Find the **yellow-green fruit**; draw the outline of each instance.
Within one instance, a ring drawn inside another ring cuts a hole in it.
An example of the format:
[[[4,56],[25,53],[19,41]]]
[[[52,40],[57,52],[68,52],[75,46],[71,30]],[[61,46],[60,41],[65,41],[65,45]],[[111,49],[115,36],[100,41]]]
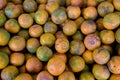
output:
[[[115,33],[115,37],[116,41],[120,44],[120,29],[119,27]]]
[[[0,69],[2,69],[6,67],[9,63],[9,58],[7,54],[3,52],[0,52]]]
[[[0,46],[4,46],[8,44],[10,38],[10,34],[4,29],[0,28]]]
[[[54,45],[55,41],[55,36],[51,33],[45,33],[41,35],[40,38],[40,43],[44,46],[52,47]]]
[[[120,0],[113,0],[113,4],[115,9],[119,11],[120,11]]]
[[[2,27],[6,21],[7,19],[4,13],[2,12],[4,11],[0,11],[0,27]]]

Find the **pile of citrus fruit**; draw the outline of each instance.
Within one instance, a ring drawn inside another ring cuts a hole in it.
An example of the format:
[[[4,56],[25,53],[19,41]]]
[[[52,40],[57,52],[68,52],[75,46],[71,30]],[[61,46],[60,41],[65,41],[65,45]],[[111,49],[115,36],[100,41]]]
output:
[[[0,0],[0,80],[120,80],[120,0]]]

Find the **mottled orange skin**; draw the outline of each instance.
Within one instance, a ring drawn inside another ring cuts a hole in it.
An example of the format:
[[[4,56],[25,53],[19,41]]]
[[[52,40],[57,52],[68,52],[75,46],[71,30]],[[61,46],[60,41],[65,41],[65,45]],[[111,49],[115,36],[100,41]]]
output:
[[[110,71],[111,72],[115,74],[120,74],[120,56],[113,56],[107,64]]]
[[[58,80],[75,80],[75,74],[74,76],[73,72],[69,71],[65,71],[60,75],[58,76]],[[68,76],[69,76],[69,77],[68,78]]]
[[[101,31],[101,30],[105,29],[103,25],[103,18],[99,18],[99,20],[98,18],[96,22],[97,28],[97,30]]]
[[[18,75],[15,79],[16,80],[33,80],[32,76],[30,74],[26,73],[22,73]]]
[[[96,25],[94,21],[90,20],[87,20],[82,23],[80,28],[82,33],[86,35],[92,33],[96,31]]]
[[[43,71],[39,72],[39,73],[36,78],[36,80],[54,80],[53,75],[52,75],[47,71]]]
[[[0,0],[0,9],[3,9],[7,4],[7,0]]]
[[[43,66],[41,61],[37,58],[36,57],[32,57],[28,59],[26,63],[26,70],[31,73],[37,73],[41,70]]]
[[[111,75],[109,80],[120,80],[120,74],[113,74]]]
[[[47,68],[48,72],[55,76],[57,76],[64,72],[65,68],[65,62],[62,62],[64,61],[58,58],[54,58],[56,57],[52,58],[48,61],[47,66]]]
[[[25,57],[23,53],[12,53],[10,56],[10,63],[16,66],[20,66],[23,65],[24,61],[25,61]]]

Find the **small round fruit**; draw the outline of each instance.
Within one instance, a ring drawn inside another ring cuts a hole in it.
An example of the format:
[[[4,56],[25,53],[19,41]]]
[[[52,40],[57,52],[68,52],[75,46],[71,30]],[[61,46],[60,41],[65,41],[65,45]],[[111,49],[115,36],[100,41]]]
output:
[[[52,21],[56,24],[60,24],[64,23],[67,19],[67,15],[64,9],[60,8],[56,10],[51,14],[51,17]]]
[[[0,0],[0,10],[4,8],[7,4],[7,0]]]
[[[35,0],[25,0],[23,3],[23,7],[26,12],[32,12],[36,11],[37,7],[37,2],[36,4]]]
[[[97,64],[95,64],[92,69],[92,72],[95,78],[99,80],[106,80],[110,77],[110,73],[108,68],[106,67],[108,66]]]
[[[118,0],[113,0],[113,4],[115,9],[119,11],[120,11],[120,1]]]
[[[45,33],[40,36],[40,41],[41,45],[51,47],[54,45],[55,41],[55,36],[51,33]]]
[[[56,38],[67,38],[67,36],[62,32],[64,31],[57,31],[55,35]]]
[[[43,26],[45,34],[47,32],[54,34],[57,32],[57,25],[51,21],[47,21],[49,22],[46,22],[44,26]]]
[[[7,54],[3,52],[0,52],[0,69],[2,69],[6,67],[9,63],[9,58]]]
[[[51,14],[56,10],[59,8],[59,4],[57,2],[53,1],[49,2],[46,4],[46,9],[49,13],[50,14]]]
[[[87,4],[88,8],[90,6],[96,7],[98,3],[97,2],[96,0],[87,0]]]
[[[94,50],[92,55],[93,57],[93,59],[96,63],[101,64],[105,64],[109,61],[110,57],[110,55],[109,51],[103,48],[98,48]]]
[[[45,24],[48,18],[48,12],[45,10],[39,10],[35,13],[35,17],[34,18],[36,23],[41,25]]]
[[[87,49],[89,50],[93,50],[99,47],[100,47],[101,43],[101,41],[98,35],[94,34],[88,34],[84,39],[84,43]]]
[[[78,56],[72,56],[69,60],[69,65],[70,67],[73,72],[78,72],[82,71],[85,67],[85,63],[82,57]]]
[[[88,19],[92,20],[95,20],[96,19],[98,15],[97,11],[95,7],[88,7],[84,9],[83,12],[83,16],[84,18],[90,20]],[[92,13],[92,14],[91,15],[91,13]]]
[[[36,0],[37,3],[42,4],[46,4],[47,2],[47,0]]]
[[[37,73],[41,71],[39,70],[41,70],[43,66],[41,61],[36,57],[32,57],[28,59],[26,63],[26,70],[31,73]]]
[[[90,20],[85,20],[87,21],[84,21],[81,25],[80,29],[82,33],[86,35],[92,33],[96,31],[96,23],[94,21]]]
[[[26,13],[23,14],[22,14],[18,17],[18,21],[21,27],[27,29],[25,28],[29,28],[33,23],[33,19],[31,15]]]
[[[38,10],[45,10],[46,8],[46,4],[41,4],[38,6]]]
[[[79,17],[81,13],[80,7],[74,6],[68,6],[67,9],[67,13],[69,18],[71,19],[75,19]]]
[[[15,4],[21,4],[23,0],[10,0]]]
[[[9,44],[9,48],[13,51],[22,51],[25,47],[25,43],[26,43],[24,38],[20,36],[13,36],[10,40],[8,46]]]
[[[81,6],[84,0],[70,0],[71,5],[74,6]]]
[[[42,26],[41,26],[37,24],[33,25],[29,28],[29,35],[32,37],[40,37],[43,32],[43,30]]]
[[[16,6],[18,5],[12,4],[8,4],[5,8],[5,13],[8,18],[16,18],[20,15],[22,11],[21,11],[20,7]]]
[[[53,55],[53,53],[51,49],[46,46],[41,46],[37,49],[36,53],[37,57],[42,61],[48,61]]]
[[[73,72],[68,71],[64,71],[61,75],[58,76],[58,80],[75,80],[75,76]],[[68,78],[68,76],[69,76],[69,77]]]
[[[65,68],[65,61],[64,63],[61,59],[57,58],[52,58],[48,61],[47,66],[47,68],[48,72],[55,76],[57,76],[64,72]]]
[[[26,40],[29,38],[29,34],[28,30],[24,29],[22,29],[18,32],[18,36],[20,36],[24,38]]]
[[[81,31],[77,30],[79,31],[75,31],[77,32],[72,36],[72,39],[77,40],[81,40],[82,42],[83,38],[83,33],[82,35]]]
[[[3,69],[2,68],[1,75],[1,79],[4,80],[14,80],[19,73],[19,72],[16,66],[8,65],[10,66],[8,66]]]
[[[105,29],[105,27],[103,25],[103,18],[99,18],[100,19],[97,19],[96,23],[97,27],[97,31],[98,29],[100,31]]]
[[[120,80],[120,74],[113,74],[111,75],[109,80]]]
[[[4,29],[0,28],[0,46],[4,46],[8,44],[10,38],[10,34]]]
[[[82,56],[84,60],[87,64],[92,64],[94,61],[92,56],[93,52],[89,50],[86,50],[83,54]]]
[[[69,41],[65,38],[57,38],[57,40],[55,42],[55,50],[60,53],[66,53],[69,49]]]
[[[83,72],[80,74],[79,80],[95,80],[95,79],[92,73],[87,71]]]
[[[119,27],[115,33],[115,37],[116,41],[120,44],[120,29]]]
[[[32,76],[30,74],[26,73],[22,73],[18,75],[15,79],[16,80],[33,80]]]
[[[6,21],[5,26],[4,26],[7,31],[11,33],[18,33],[20,29],[20,27],[16,19],[8,19],[10,20]]]
[[[109,30],[103,30],[100,32],[100,36],[102,43],[107,44],[112,44],[115,40],[115,36],[113,31]]]
[[[110,71],[111,72],[115,74],[120,74],[120,56],[113,56],[109,61],[107,64]]]
[[[79,40],[72,40],[70,44],[70,53],[74,55],[82,55],[82,54],[85,50],[85,46],[83,42]]]
[[[7,19],[3,11],[0,11],[0,27],[2,27],[6,21]]]
[[[37,75],[36,80],[54,80],[54,78],[49,72],[45,71],[42,71]]]
[[[3,46],[5,47],[1,46],[0,49],[0,51],[6,53],[7,55],[11,55],[11,51],[8,46]]]
[[[10,56],[10,63],[16,66],[20,66],[23,65],[24,61],[25,61],[25,57],[23,53],[19,53],[15,52],[17,53],[12,53]]]
[[[79,29],[81,25],[84,21],[84,18],[82,17],[78,17],[77,20],[76,18],[74,22],[76,23],[78,29]]]
[[[112,13],[114,10],[114,6],[112,5],[113,4],[107,1],[103,1],[105,2],[102,2],[98,5],[97,10],[98,10],[98,14],[103,17],[107,14]]]
[[[103,24],[106,29],[111,30],[115,29],[116,28],[120,25],[120,16],[118,14],[114,13],[110,13],[106,15],[103,19]]]
[[[26,47],[29,52],[31,53],[35,53],[37,50],[37,49],[40,45],[39,40],[36,38],[29,38],[26,43]]]
[[[53,57],[58,58],[62,60],[64,60],[62,61],[66,63],[67,62],[67,58],[66,54],[55,53],[52,58],[55,58]]]
[[[70,36],[74,34],[75,34],[75,33],[77,30],[77,26],[75,22],[71,20],[68,21],[68,23],[67,21],[63,27],[63,31],[65,35]]]

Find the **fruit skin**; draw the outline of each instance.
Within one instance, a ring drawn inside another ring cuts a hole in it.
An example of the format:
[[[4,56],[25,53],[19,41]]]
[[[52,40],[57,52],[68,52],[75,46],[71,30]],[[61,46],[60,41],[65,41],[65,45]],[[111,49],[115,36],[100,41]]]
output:
[[[38,47],[38,48],[36,52],[36,55],[38,58],[39,59],[42,61],[47,61],[53,56],[53,52],[52,51],[49,47],[45,46],[42,46]]]
[[[36,38],[29,38],[26,43],[26,47],[29,52],[31,53],[35,53],[37,50],[37,49],[40,45],[39,40]]]
[[[69,65],[70,67],[73,72],[78,72],[82,71],[85,67],[85,63],[82,57],[78,56],[72,56],[69,60]]]
[[[99,80],[106,80],[110,77],[110,73],[107,67],[108,66],[98,64],[94,64],[96,65],[93,65],[92,72],[95,78]]]
[[[14,79],[17,80],[33,80],[32,76],[30,74],[26,73],[21,73]]]
[[[109,80],[120,80],[120,74],[113,74],[111,75]]]
[[[63,27],[63,31],[65,35],[70,36],[74,34],[75,34],[75,33],[77,30],[77,26],[75,22],[71,20],[68,21],[68,23],[67,21]]]
[[[16,18],[21,14],[21,10],[19,6],[14,4],[7,4],[7,6],[5,8],[5,13],[8,18]]]
[[[84,39],[84,43],[87,49],[89,50],[93,50],[99,47],[100,47],[101,43],[101,41],[98,35],[97,35],[93,33],[94,34],[88,34]]]
[[[15,78],[19,73],[19,72],[16,66],[10,65],[6,67],[1,71],[1,79],[4,80],[14,80]]]
[[[10,40],[8,44],[9,48],[13,51],[22,51],[25,47],[25,43],[26,43],[24,38],[20,36],[13,36]]]
[[[7,31],[14,34],[19,32],[20,28],[20,26],[17,21],[16,19],[10,19],[6,21],[5,26],[4,26]]]
[[[72,40],[70,43],[70,53],[74,55],[82,55],[82,54],[85,50],[85,46],[83,42],[78,40]]]
[[[75,80],[75,76],[73,72],[69,71],[65,71],[60,75],[58,76],[58,80]],[[69,76],[69,77],[68,78],[68,76]]]
[[[9,63],[9,56],[4,52],[0,52],[0,69],[2,69],[6,67]]]
[[[63,73],[65,69],[65,62],[62,62],[64,61],[58,58],[52,58],[48,61],[47,66],[47,68],[48,72],[55,76],[57,76]]]
[[[114,73],[115,74],[120,74],[120,61],[119,63],[120,57],[118,56],[112,56],[108,63],[107,64],[108,67],[110,72]]]
[[[118,14],[114,13],[110,13],[106,15],[103,19],[103,24],[105,28],[109,30],[113,30],[117,28],[120,24],[120,16]]]
[[[86,19],[91,20],[95,20],[96,19],[98,15],[97,11],[95,7],[88,7],[84,9],[83,12],[83,17]],[[91,13],[92,13],[92,14],[91,15]]]
[[[25,0],[23,3],[23,7],[26,12],[32,12],[36,11],[37,7],[37,3],[33,0]]]
[[[119,6],[120,2],[119,0],[113,0],[113,4],[115,9],[119,11],[120,11],[120,4]]]
[[[57,38],[55,42],[55,48],[57,52],[62,53],[66,53],[69,49],[69,45],[70,45],[68,40],[65,38]]]
[[[41,61],[36,57],[32,57],[28,59],[26,63],[26,70],[30,73],[37,73],[41,71],[39,70],[41,70],[43,66]]]
[[[10,39],[10,35],[5,29],[1,28],[0,29],[0,46],[4,46],[7,45]]]
[[[115,33],[115,37],[116,41],[120,44],[120,29],[119,27]]]
[[[50,1],[52,2],[48,2],[46,5],[46,9],[49,13],[50,14],[51,14],[60,7],[58,3],[54,1]]]
[[[0,0],[0,10],[4,8],[7,4],[7,0]]]
[[[112,5],[113,4],[107,1],[103,1],[105,2],[102,2],[98,5],[97,10],[98,10],[98,14],[103,17],[107,14],[112,13],[114,10],[114,6]]]
[[[10,63],[16,66],[20,66],[24,64],[25,58],[24,54],[23,53],[19,53],[15,52],[17,53],[12,53],[10,56]]]
[[[43,27],[45,33],[48,32],[54,34],[56,33],[58,28],[56,24],[51,21],[48,21],[48,23],[47,21]]]
[[[95,80],[95,79],[92,73],[88,71],[85,71],[81,73],[79,79],[80,80]]]
[[[41,25],[45,24],[48,18],[48,12],[45,10],[39,10],[35,12],[35,17],[34,18],[36,23],[40,25]]]
[[[54,45],[55,41],[55,36],[53,34],[49,33],[45,33],[40,36],[40,41],[41,45],[51,47]]]
[[[22,29],[18,32],[18,34],[17,35],[22,37],[26,40],[29,38],[29,34],[28,30]]]
[[[43,71],[39,72],[39,73],[36,78],[36,80],[46,80],[44,79],[50,80],[54,80],[54,77],[47,71]]]
[[[27,13],[25,13],[21,14],[18,18],[18,21],[21,27],[25,29],[29,28],[33,23],[33,19],[31,15]]]
[[[2,27],[6,21],[7,19],[3,11],[0,11],[0,27]]]
[[[81,25],[80,29],[82,33],[86,35],[92,33],[96,31],[96,23],[92,20],[88,20],[84,21]]]
[[[115,40],[115,35],[113,31],[109,30],[102,30],[100,33],[100,37],[103,44],[112,44]]]
[[[67,13],[69,18],[71,19],[75,19],[79,17],[81,13],[80,7],[74,6],[68,6],[67,9]]]
[[[98,64],[105,64],[109,61],[110,57],[110,52],[107,50],[103,48],[98,48],[94,50],[92,56],[93,56],[93,60]]]
[[[56,10],[52,13],[51,17],[52,21],[56,24],[60,24],[64,23],[67,18],[67,14],[66,14],[65,10],[64,10],[61,8],[60,8]]]

